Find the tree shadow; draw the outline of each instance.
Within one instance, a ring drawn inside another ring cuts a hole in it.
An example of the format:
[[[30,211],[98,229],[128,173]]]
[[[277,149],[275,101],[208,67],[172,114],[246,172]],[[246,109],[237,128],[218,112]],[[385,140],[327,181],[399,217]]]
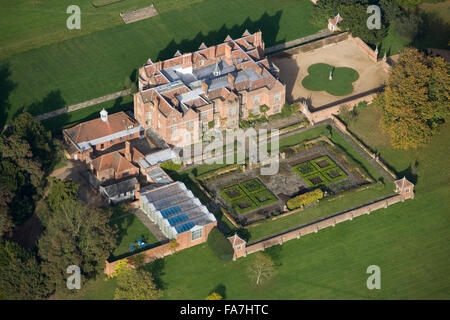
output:
[[[198,50],[199,46],[204,42],[207,46],[212,45],[216,45],[223,42],[225,38],[229,35],[234,39],[240,38],[245,31],[254,32],[261,30],[263,37],[266,46],[272,46],[276,44],[285,42],[285,39],[276,40],[277,35],[280,27],[280,22],[282,11],[278,10],[274,15],[270,15],[266,12],[258,19],[254,21],[248,17],[241,25],[235,25],[230,28],[223,24],[218,30],[209,32],[206,35],[200,32],[192,39],[185,39],[178,43],[173,38],[165,48],[158,53],[157,58],[158,61],[172,58],[176,51],[179,50],[182,52],[192,52]]]
[[[167,287],[166,283],[162,280],[162,276],[163,277],[165,273],[164,272],[165,263],[164,259],[158,259],[154,261],[149,263],[142,267],[145,270],[151,272],[154,280],[154,282],[157,288],[161,290],[165,290]]]
[[[215,287],[209,294],[210,295],[215,292],[216,293],[217,293],[224,299],[226,299],[226,286],[223,284],[221,283]]]
[[[42,100],[33,103],[27,107],[19,109],[14,115],[15,117],[24,111],[28,112],[34,116],[62,108],[66,106],[66,102],[62,96],[60,90],[53,90],[47,94]]]
[[[428,48],[433,48],[448,49],[449,46],[448,41],[448,36],[450,33],[450,24],[446,22],[435,12],[422,12],[420,16],[422,20],[421,28],[420,28],[418,33],[412,42],[412,46],[419,48],[424,50]]]
[[[10,110],[11,106],[9,102],[9,97],[11,93],[17,86],[10,78],[12,73],[10,68],[9,63],[3,63],[0,67],[0,131],[6,123],[6,121],[8,114],[9,109]]]
[[[400,178],[407,177],[405,178],[414,184],[417,185],[418,180],[417,169],[419,162],[416,160],[414,164],[410,164],[406,169],[398,173],[397,176]]]
[[[281,254],[283,246],[281,245],[276,245],[265,249],[265,253],[270,257],[276,266],[280,266],[282,265],[281,260]]]

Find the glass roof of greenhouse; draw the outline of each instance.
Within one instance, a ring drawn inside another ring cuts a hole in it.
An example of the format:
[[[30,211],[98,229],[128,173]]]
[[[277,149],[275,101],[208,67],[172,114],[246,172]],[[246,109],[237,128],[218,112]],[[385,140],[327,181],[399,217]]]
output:
[[[141,201],[148,204],[151,210],[159,214],[161,219],[166,221],[176,235],[190,230],[196,226],[202,226],[216,221],[215,217],[208,210],[192,193],[182,182],[177,181],[167,185],[140,193]]]

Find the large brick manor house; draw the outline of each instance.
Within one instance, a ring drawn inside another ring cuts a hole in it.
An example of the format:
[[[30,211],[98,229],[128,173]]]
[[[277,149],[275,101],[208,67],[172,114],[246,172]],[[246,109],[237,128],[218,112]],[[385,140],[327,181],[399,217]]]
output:
[[[264,57],[264,44],[261,31],[252,34],[246,31],[240,39],[234,40],[229,36],[219,45],[208,47],[203,43],[197,52],[181,54],[178,50],[172,58],[164,61],[154,62],[150,60],[139,70],[139,90],[134,96],[134,117],[146,129],[151,129],[170,145],[183,145],[183,138],[190,134],[190,142],[197,142],[207,128],[234,129],[239,127],[240,120],[260,115],[262,105],[267,105],[266,115],[279,113],[285,102],[285,85],[278,80],[278,68]]]

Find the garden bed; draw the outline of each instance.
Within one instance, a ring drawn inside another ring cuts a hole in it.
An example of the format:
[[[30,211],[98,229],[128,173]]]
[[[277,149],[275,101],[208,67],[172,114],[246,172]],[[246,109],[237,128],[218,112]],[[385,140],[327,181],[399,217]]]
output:
[[[250,180],[224,188],[220,192],[223,197],[234,210],[238,214],[243,214],[258,209],[262,208],[275,202],[278,200],[274,194],[268,189],[267,189],[259,179],[255,178]]]
[[[336,163],[327,156],[322,156],[317,158],[301,163],[293,167],[293,171],[297,174],[311,187],[325,186],[331,183],[339,181],[347,178],[347,174],[340,168],[338,167]]]

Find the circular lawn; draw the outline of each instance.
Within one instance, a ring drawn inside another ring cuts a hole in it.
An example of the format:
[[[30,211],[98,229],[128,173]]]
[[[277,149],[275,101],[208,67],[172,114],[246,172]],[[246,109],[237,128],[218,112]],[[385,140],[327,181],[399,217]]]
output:
[[[351,68],[345,67],[336,67],[323,63],[320,63],[309,66],[308,71],[309,75],[305,77],[302,82],[303,87],[312,91],[325,91],[335,96],[343,96],[349,94],[353,91],[353,82],[359,78],[359,75],[357,71]],[[332,80],[329,80],[330,71],[332,71]]]

